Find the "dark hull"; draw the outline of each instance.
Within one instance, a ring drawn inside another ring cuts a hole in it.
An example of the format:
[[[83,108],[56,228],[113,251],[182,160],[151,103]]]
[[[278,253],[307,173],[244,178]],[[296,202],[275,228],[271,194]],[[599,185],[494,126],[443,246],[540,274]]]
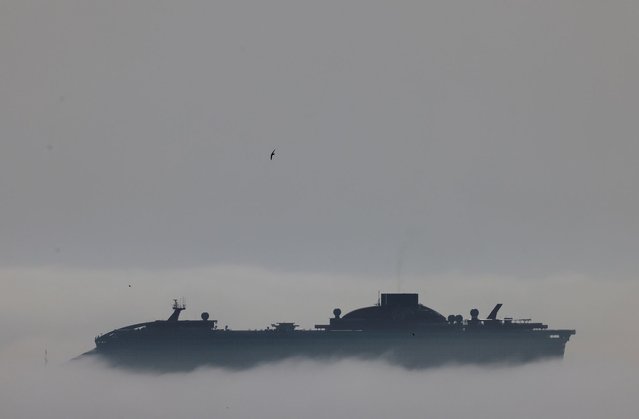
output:
[[[381,359],[408,368],[423,368],[451,364],[501,364],[518,363],[563,356],[565,345],[570,335],[569,331],[535,330],[473,330],[465,329],[416,331],[298,331],[283,333],[272,331],[226,331],[220,330],[201,332],[168,329],[158,333],[137,333],[98,345],[94,352],[115,366],[155,370],[188,370],[205,365],[229,368],[246,368],[260,364],[292,358],[305,358],[317,360],[331,360],[344,358]]]

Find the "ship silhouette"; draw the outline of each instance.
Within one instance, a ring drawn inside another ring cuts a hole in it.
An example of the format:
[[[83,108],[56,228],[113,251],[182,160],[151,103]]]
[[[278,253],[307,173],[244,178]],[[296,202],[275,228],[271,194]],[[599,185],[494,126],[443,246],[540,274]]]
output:
[[[232,330],[227,327],[218,328],[216,320],[211,320],[206,312],[201,314],[201,320],[179,320],[180,314],[187,306],[174,299],[172,315],[168,319],[135,324],[117,329],[95,337],[96,348],[87,354],[98,355],[111,365],[120,367],[162,370],[188,370],[204,365],[232,368],[246,368],[259,364],[293,358],[309,358],[317,360],[333,360],[345,358],[380,359],[408,368],[421,368],[451,364],[508,364],[528,362],[541,359],[563,357],[566,343],[576,330],[552,330],[545,324],[533,322],[529,319],[496,318],[502,304],[497,304],[486,318],[480,320],[478,309],[472,309],[467,320],[460,315],[445,316],[419,303],[417,293],[383,293],[375,305],[354,310],[342,316],[341,309],[335,309],[327,324],[316,324],[314,330],[299,330],[294,322],[279,322],[260,330]]]

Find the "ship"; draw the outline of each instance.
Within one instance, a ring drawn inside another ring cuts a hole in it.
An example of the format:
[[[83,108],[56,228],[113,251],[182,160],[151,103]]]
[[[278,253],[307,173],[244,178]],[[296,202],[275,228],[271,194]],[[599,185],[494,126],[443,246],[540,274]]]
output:
[[[208,312],[201,313],[201,320],[179,320],[180,314],[187,306],[178,300],[173,301],[173,312],[168,319],[135,324],[113,330],[95,338],[95,349],[89,353],[102,357],[111,365],[119,367],[164,370],[189,370],[205,365],[236,369],[292,358],[333,361],[347,358],[380,359],[411,369],[447,365],[474,364],[515,364],[550,358],[563,358],[567,341],[576,331],[568,329],[550,329],[546,324],[508,317],[501,319],[497,317],[502,304],[497,304],[485,318],[480,318],[478,309],[470,309],[470,319],[458,314],[445,316],[430,308],[420,304],[416,293],[382,293],[375,305],[352,310],[343,316],[340,308],[333,309],[333,315],[326,324],[316,324],[314,329],[302,330],[293,322],[278,322],[262,329],[250,330],[234,330],[227,327],[219,328],[217,320],[210,319]]]

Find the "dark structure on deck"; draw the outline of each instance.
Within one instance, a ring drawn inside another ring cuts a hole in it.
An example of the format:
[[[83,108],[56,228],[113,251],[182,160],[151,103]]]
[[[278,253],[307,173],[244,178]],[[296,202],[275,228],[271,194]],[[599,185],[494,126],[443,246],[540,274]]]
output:
[[[377,305],[357,309],[343,315],[340,309],[335,309],[328,323],[315,325],[315,330],[299,330],[294,322],[274,323],[262,330],[232,330],[227,327],[217,328],[217,320],[210,320],[208,313],[202,313],[201,320],[179,320],[180,313],[186,308],[184,304],[174,300],[173,313],[168,319],[130,325],[96,337],[96,349],[90,353],[100,355],[114,365],[126,367],[168,370],[184,370],[207,364],[233,368],[242,368],[265,362],[276,361],[291,357],[330,359],[349,357],[366,359],[381,358],[408,368],[420,368],[445,364],[482,363],[520,363],[539,359],[563,356],[566,344],[574,330],[550,330],[546,324],[532,322],[528,319],[496,318],[502,304],[497,304],[486,318],[480,318],[478,309],[470,310],[470,319],[465,319],[459,314],[445,316],[419,303],[417,294],[387,294],[381,294]]]

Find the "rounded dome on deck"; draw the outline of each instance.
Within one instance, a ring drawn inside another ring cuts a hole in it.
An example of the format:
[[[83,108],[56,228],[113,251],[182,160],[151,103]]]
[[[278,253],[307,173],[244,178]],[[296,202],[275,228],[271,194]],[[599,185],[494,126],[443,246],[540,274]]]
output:
[[[413,306],[374,306],[366,307],[354,310],[341,317],[346,320],[390,321],[419,322],[445,322],[446,318],[440,313],[421,304]]]

